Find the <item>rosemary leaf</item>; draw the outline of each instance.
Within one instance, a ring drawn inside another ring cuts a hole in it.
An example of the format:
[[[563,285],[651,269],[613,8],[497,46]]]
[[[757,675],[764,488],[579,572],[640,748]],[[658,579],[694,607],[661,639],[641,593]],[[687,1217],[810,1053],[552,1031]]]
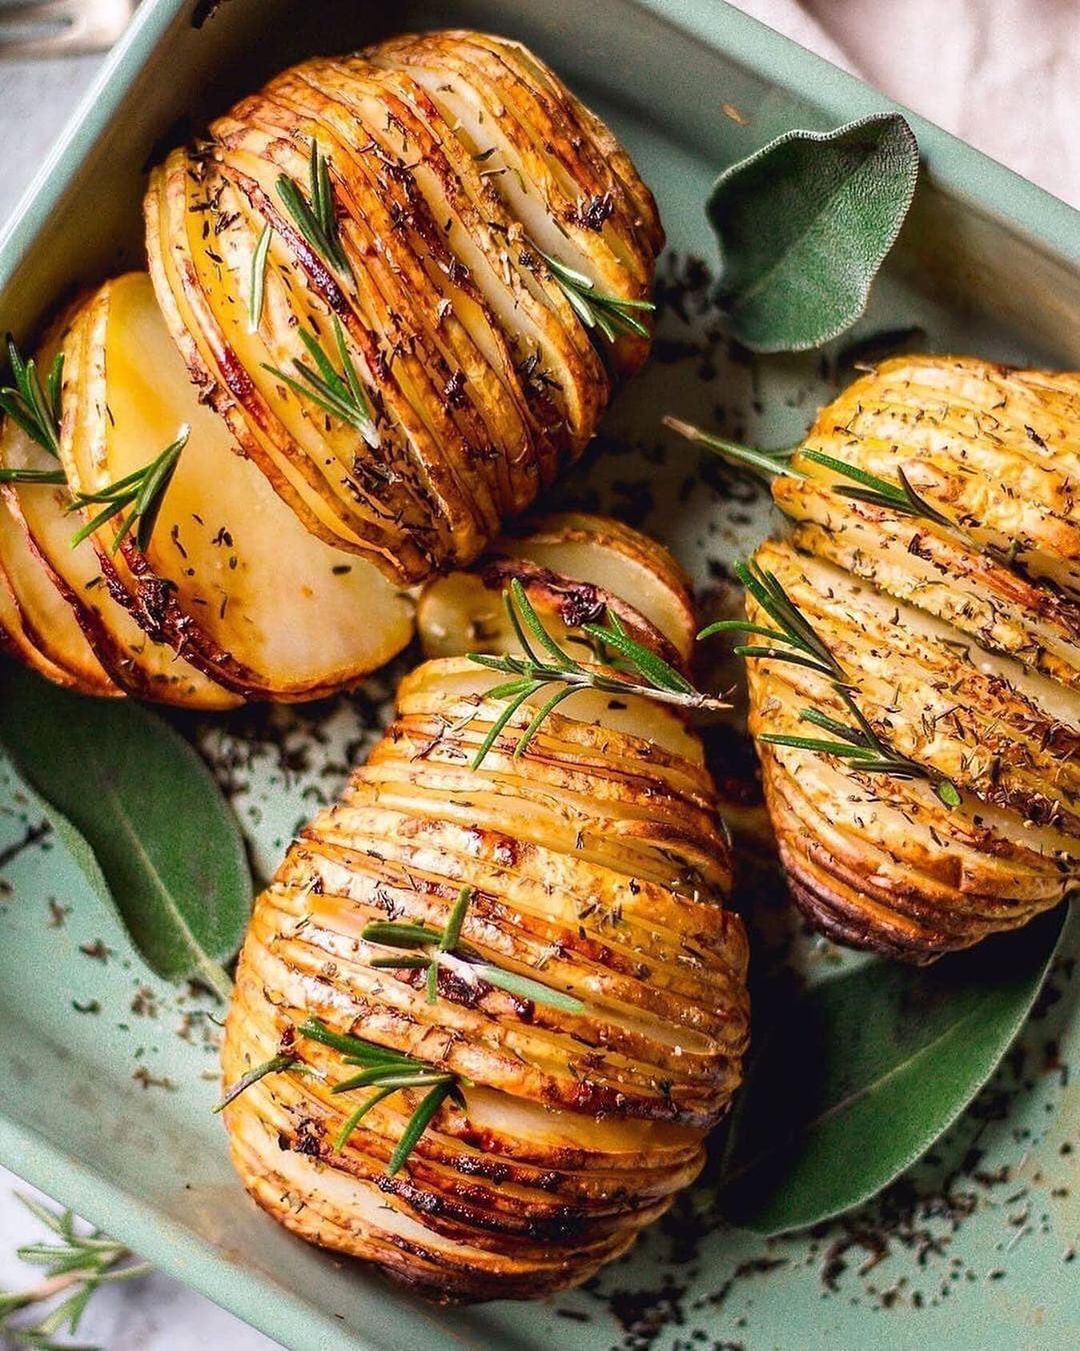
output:
[[[432,959],[427,967],[425,979],[425,996],[427,1004],[432,1005],[436,1003],[438,998],[438,962]]]
[[[734,570],[737,577],[782,632],[784,641],[810,658],[809,662],[799,659],[796,664],[810,665],[814,669],[843,683],[845,679],[843,668],[791,600],[774,574],[766,572],[752,561],[747,564],[736,564]],[[761,651],[749,649],[740,655],[781,656],[769,650]],[[782,659],[796,660],[789,656]]]
[[[313,333],[300,329],[300,338],[315,364],[314,370],[297,357],[293,363],[299,375],[299,380],[276,367],[263,362],[263,368],[282,381],[300,397],[313,403],[336,420],[353,427],[374,450],[380,445],[372,408],[361,384],[347,347],[343,329],[336,315],[332,317],[335,343],[343,368],[338,372]]]
[[[315,251],[337,271],[352,278],[352,269],[342,244],[334,206],[333,193],[327,158],[321,154],[316,139],[312,137],[309,161],[309,198],[292,178],[285,174],[279,175],[276,185],[278,195],[295,224]]]
[[[365,1065],[394,1062],[415,1066],[421,1063],[401,1053],[385,1048],[350,1035],[335,1032],[319,1020],[309,1017],[299,1027],[299,1032],[309,1039],[317,1041],[341,1052],[346,1058],[347,1063],[353,1062]]]
[[[364,941],[398,947],[417,948],[430,944],[438,940],[439,932],[420,924],[402,923],[386,921],[373,921],[366,924],[360,936]]]
[[[582,631],[617,652],[628,661],[636,673],[644,677],[658,689],[690,694],[694,689],[693,685],[678,671],[654,652],[629,637],[615,615],[609,611],[609,625],[605,626],[589,623],[582,625]]]
[[[559,704],[579,690],[573,686],[564,686],[550,695],[538,709],[518,740],[513,753],[513,760],[521,758],[547,718]]]
[[[649,337],[649,328],[637,316],[637,312],[654,311],[656,306],[650,301],[625,298],[597,290],[595,284],[590,278],[541,250],[537,249],[567,299],[586,328],[599,328],[607,340],[613,342],[622,334],[632,334],[643,337]]]
[[[508,604],[512,616],[517,615],[543,649],[547,651],[557,666],[567,669],[572,669],[576,663],[547,630],[528,598],[525,588],[518,578],[514,578],[510,581]],[[517,635],[521,640],[521,625],[515,624]]]
[[[553,989],[537,981],[486,963],[479,963],[474,966],[475,973],[490,985],[514,995],[570,1013],[577,1014],[583,1013],[586,1007],[584,1002],[574,997]]]
[[[448,1096],[455,1090],[456,1082],[451,1079],[435,1086],[422,1100],[407,1125],[390,1158],[387,1169],[388,1176],[393,1176],[399,1171],[405,1162]]]
[[[453,952],[458,946],[467,910],[472,898],[472,888],[466,885],[460,888],[458,896],[450,913],[439,942],[439,950],[443,952]]]
[[[189,438],[191,428],[184,426],[176,440],[147,465],[100,490],[75,493],[67,509],[70,513],[103,502],[105,506],[74,534],[72,541],[73,548],[95,533],[116,516],[128,510],[109,549],[114,555],[135,527],[137,547],[144,552],[148,548],[166,494],[174,476],[181,454]]]
[[[402,955],[395,957],[380,957],[370,959],[368,963],[372,968],[393,970],[404,969],[427,970],[432,963],[432,958],[420,956]]]
[[[253,257],[249,297],[249,331],[255,333],[260,325],[264,303],[267,259],[273,233],[272,227],[268,221],[261,231]]]
[[[220,1102],[212,1109],[215,1114],[220,1112],[250,1087],[268,1075],[287,1069],[298,1069],[300,1073],[310,1072],[306,1066],[298,1066],[296,1054],[284,1053],[275,1056],[248,1071],[226,1091]]]
[[[62,470],[41,470],[17,468],[0,468],[0,484],[4,483],[48,485],[60,485],[66,483],[66,476]]]
[[[531,681],[518,695],[509,700],[493,723],[471,763],[471,768],[476,771],[481,767],[485,758],[507,725],[530,696],[543,688],[544,682]]]
[[[777,642],[785,642],[785,635],[768,627],[740,620],[726,620],[712,623],[698,633],[697,638],[699,642],[720,633],[731,632],[751,633],[759,636],[763,636]]]
[[[332,1090],[334,1095],[356,1090],[358,1088],[377,1085],[390,1087],[394,1091],[410,1087],[422,1087],[432,1083],[453,1079],[454,1075],[426,1067],[414,1070],[407,1067],[393,1066],[371,1066],[356,1075],[335,1085]]]

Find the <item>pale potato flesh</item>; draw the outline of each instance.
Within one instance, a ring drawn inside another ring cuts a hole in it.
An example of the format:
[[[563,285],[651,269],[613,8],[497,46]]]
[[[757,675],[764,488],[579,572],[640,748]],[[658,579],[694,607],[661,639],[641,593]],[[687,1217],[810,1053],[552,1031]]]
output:
[[[104,386],[95,406],[110,408],[104,431],[105,455],[92,489],[122,478],[146,463],[147,451],[165,448],[187,428],[189,433],[144,559],[153,574],[170,583],[173,601],[185,618],[184,641],[225,681],[248,693],[277,698],[308,697],[350,684],[387,660],[409,640],[412,604],[369,563],[332,549],[305,530],[250,462],[238,455],[224,423],[198,400],[159,312],[147,275],[130,274],[109,284],[94,303],[106,310]]]

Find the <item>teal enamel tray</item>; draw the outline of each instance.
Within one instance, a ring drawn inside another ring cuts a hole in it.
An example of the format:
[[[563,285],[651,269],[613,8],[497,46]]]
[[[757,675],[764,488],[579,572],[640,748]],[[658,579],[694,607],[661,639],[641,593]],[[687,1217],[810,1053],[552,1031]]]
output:
[[[1074,1189],[1080,1150],[1080,1069],[1079,916],[1070,921],[1064,966],[1002,1073],[934,1152],[872,1207],[817,1232],[770,1241],[702,1222],[708,1198],[700,1192],[590,1288],[536,1304],[441,1311],[395,1290],[362,1267],[333,1259],[292,1239],[249,1204],[232,1174],[216,1117],[216,1031],[201,1000],[156,983],[82,884],[60,845],[36,831],[43,814],[0,763],[0,1161],[291,1348],[684,1348],[700,1346],[1071,1347],[1080,1345],[1080,1203]],[[380,5],[327,0],[225,0],[210,17],[206,0],[147,0],[0,242],[0,318],[22,336],[71,288],[141,261],[139,202],[145,167],[168,144],[290,59],[357,46],[393,28],[464,23],[512,34],[534,46],[616,127],[656,191],[670,238],[660,339],[651,369],[620,396],[594,452],[561,493],[640,522],[673,545],[705,591],[774,523],[767,505],[727,480],[697,475],[697,460],[661,435],[658,416],[670,407],[770,445],[791,443],[833,388],[841,358],[773,358],[748,365],[719,338],[702,275],[687,255],[716,259],[702,206],[717,171],[789,127],[823,128],[890,105],[870,90],[715,0],[498,0]],[[1020,361],[1080,365],[1080,215],[936,129],[913,118],[926,163],[915,206],[858,334],[918,330],[922,346]],[[377,719],[390,682],[382,677],[356,696],[310,710],[256,713],[189,726],[234,796],[259,870],[266,874],[315,799],[334,790]]]

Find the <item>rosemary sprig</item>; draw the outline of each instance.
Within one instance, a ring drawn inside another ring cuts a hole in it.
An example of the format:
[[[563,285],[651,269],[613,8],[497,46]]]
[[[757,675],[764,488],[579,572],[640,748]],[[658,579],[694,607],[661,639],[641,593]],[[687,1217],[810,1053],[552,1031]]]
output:
[[[77,1231],[73,1211],[56,1212],[23,1195],[16,1194],[20,1201],[60,1241],[31,1243],[16,1250],[19,1259],[45,1268],[45,1278],[36,1285],[19,1292],[0,1293],[0,1335],[15,1345],[61,1351],[62,1345],[54,1339],[65,1329],[74,1335],[93,1293],[102,1285],[137,1279],[151,1272],[148,1264],[133,1261],[129,1249],[96,1230],[84,1234]],[[34,1323],[13,1321],[25,1310],[51,1302],[63,1294],[64,1298]]]
[[[414,1110],[388,1162],[387,1172],[391,1177],[398,1172],[444,1101],[450,1096],[463,1108],[462,1080],[456,1073],[437,1069],[415,1058],[354,1036],[335,1032],[318,1019],[309,1017],[296,1029],[301,1036],[327,1046],[340,1053],[346,1065],[360,1069],[358,1073],[333,1085],[331,1091],[335,1096],[369,1086],[376,1089],[345,1120],[333,1143],[335,1151],[342,1150],[364,1116],[382,1100],[403,1089],[428,1086],[429,1091]],[[311,1068],[301,1063],[296,1052],[286,1051],[278,1054],[252,1069],[226,1091],[214,1111],[219,1112],[255,1083],[273,1073],[315,1073]]]
[[[268,254],[273,234],[272,226],[267,221],[261,232],[253,255],[249,296],[249,331],[254,333],[258,330],[261,320],[265,294],[265,278]]]
[[[189,438],[191,428],[184,426],[176,440],[147,465],[95,492],[78,492],[66,509],[71,512],[103,503],[102,509],[73,535],[72,547],[77,546],[120,513],[127,512],[120,524],[110,549],[114,555],[134,528],[139,550],[148,548],[163,502],[176,470],[180,456]]]
[[[649,330],[637,313],[655,311],[655,306],[651,301],[629,299],[597,290],[595,284],[589,277],[561,262],[551,255],[537,249],[580,320],[589,329],[597,328],[610,341],[615,341],[619,335],[629,333],[648,338]]]
[[[352,277],[352,269],[343,248],[334,203],[333,189],[329,173],[329,160],[320,150],[316,139],[312,137],[310,150],[308,195],[290,176],[283,173],[277,178],[276,187],[278,195],[298,228],[311,246],[339,272]]]
[[[62,352],[55,354],[43,385],[34,358],[24,361],[10,333],[6,337],[6,346],[14,384],[0,388],[0,409],[17,423],[28,436],[54,456],[59,457],[59,435],[64,357]]]
[[[662,420],[664,425],[689,441],[703,446],[737,467],[748,470],[767,483],[778,475],[804,480],[810,476],[789,462],[797,452],[806,460],[819,464],[851,482],[831,485],[832,491],[855,500],[890,509],[901,514],[928,520],[954,530],[956,524],[939,512],[915,490],[902,467],[897,467],[897,483],[891,482],[838,458],[799,445],[772,451],[764,451],[713,435],[678,418],[667,414]]]
[[[471,887],[463,886],[444,928],[439,930],[416,924],[374,921],[366,925],[361,935],[365,941],[418,954],[414,956],[396,956],[373,959],[369,965],[379,968],[395,969],[410,968],[426,971],[427,1002],[434,1004],[436,997],[439,966],[448,967],[467,981],[483,980],[488,984],[512,994],[574,1014],[584,1013],[585,1005],[581,1000],[552,989],[537,981],[506,971],[485,960],[477,949],[461,939],[460,934],[472,894]]]
[[[335,1151],[341,1150],[366,1114],[382,1100],[403,1089],[415,1087],[428,1087],[429,1091],[414,1110],[388,1162],[387,1173],[391,1177],[399,1171],[445,1100],[451,1097],[460,1107],[465,1105],[460,1078],[456,1073],[440,1070],[406,1055],[354,1037],[335,1033],[319,1020],[310,1017],[298,1028],[301,1034],[341,1051],[346,1064],[362,1067],[359,1073],[332,1086],[334,1095],[351,1092],[364,1087],[374,1087],[377,1091],[365,1099],[345,1120],[334,1142]]]
[[[698,634],[699,641],[723,632],[745,632],[769,639],[769,646],[741,645],[735,647],[735,653],[743,657],[770,658],[809,668],[831,679],[842,687],[848,683],[843,667],[789,597],[775,575],[752,561],[748,564],[736,563],[734,573],[773,622],[773,628],[740,620],[719,621],[709,625]]]
[[[302,397],[310,401],[337,420],[355,428],[373,449],[380,445],[373,412],[347,347],[344,330],[335,314],[332,318],[335,344],[342,369],[337,370],[313,334],[304,329],[300,329],[300,336],[317,369],[313,369],[298,358],[293,361],[302,379],[298,380],[277,368],[264,363],[264,368]]]
[[[548,686],[556,687],[532,718],[515,745],[514,758],[520,758],[548,716],[566,698],[584,688],[620,695],[643,694],[657,701],[694,709],[728,709],[728,703],[700,692],[683,676],[654,652],[631,639],[617,617],[609,610],[606,624],[585,623],[580,630],[603,649],[610,649],[628,670],[625,674],[613,667],[582,664],[552,637],[535,611],[520,580],[514,578],[503,595],[508,615],[523,655],[468,654],[470,660],[489,669],[509,675],[511,679],[487,691],[487,698],[507,701],[471,763],[476,770],[520,707]]]
[[[896,469],[898,483],[894,484],[848,463],[814,450],[803,450],[803,457],[853,481],[854,487],[844,484],[834,485],[833,490],[853,499],[888,508],[904,515],[927,519],[949,528],[953,528],[953,523],[929,504],[912,486],[901,466]]]
[[[861,772],[883,774],[900,779],[924,779],[929,781],[936,795],[945,806],[954,807],[960,805],[961,797],[955,784],[944,775],[897,752],[881,738],[858,708],[848,690],[835,686],[855,722],[855,727],[845,724],[816,709],[800,710],[800,720],[810,723],[828,732],[833,740],[769,733],[760,734],[759,739],[770,744],[793,747],[833,756],[846,761]]]
[[[753,562],[735,564],[735,574],[776,626],[770,627],[742,620],[719,621],[704,628],[698,636],[700,640],[721,632],[741,632],[767,637],[768,645],[737,645],[733,651],[745,658],[777,660],[808,668],[826,677],[854,720],[854,725],[843,723],[816,709],[801,709],[799,718],[830,733],[830,739],[761,733],[758,739],[768,743],[803,749],[841,758],[862,772],[886,774],[900,779],[926,779],[942,803],[953,808],[962,801],[957,786],[937,769],[916,761],[895,750],[876,731],[858,707],[852,693],[853,684],[840,662],[788,595],[776,576]]]

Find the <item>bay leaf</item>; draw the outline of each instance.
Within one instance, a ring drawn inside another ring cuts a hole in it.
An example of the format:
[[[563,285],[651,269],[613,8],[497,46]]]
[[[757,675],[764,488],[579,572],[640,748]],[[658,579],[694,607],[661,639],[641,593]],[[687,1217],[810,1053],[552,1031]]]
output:
[[[131,700],[88,699],[48,684],[29,672],[5,663],[0,669],[0,742],[23,779],[42,800],[60,842],[67,847],[94,892],[113,906],[143,958],[156,974],[173,982],[196,978],[226,998],[231,984],[223,966],[240,946],[250,911],[252,888],[243,841],[235,817],[211,774],[193,748],[163,720]]]
[[[706,206],[723,258],[719,297],[729,313],[733,335],[747,347],[759,352],[798,351],[819,346],[848,329],[865,310],[873,278],[894,243],[912,201],[919,168],[919,151],[913,131],[900,114],[888,113],[867,117],[826,133],[795,130],[780,137],[719,175]]]
[[[1061,906],[1014,933],[1000,936],[924,969],[877,959],[812,986],[769,1017],[769,1029],[753,1052],[730,1124],[721,1170],[720,1212],[734,1224],[769,1235],[813,1225],[867,1201],[916,1161],[955,1121],[995,1071],[1031,1011],[1057,949],[1068,907]]]

